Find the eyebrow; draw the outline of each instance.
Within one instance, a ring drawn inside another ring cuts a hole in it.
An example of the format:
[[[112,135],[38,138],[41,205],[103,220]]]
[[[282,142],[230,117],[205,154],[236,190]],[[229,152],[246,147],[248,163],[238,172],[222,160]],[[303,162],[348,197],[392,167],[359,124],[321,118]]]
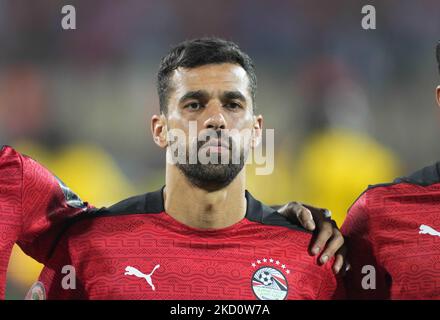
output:
[[[184,101],[193,99],[196,100],[203,100],[203,99],[207,100],[210,95],[209,94],[206,90],[198,90],[196,91],[190,91],[186,93],[179,99],[179,103],[183,103]]]
[[[179,99],[179,103],[182,103],[188,100],[194,99],[195,100],[209,100],[210,94],[205,90],[198,90],[194,91],[190,91],[186,93]],[[239,91],[226,91],[221,94],[220,99],[223,103],[224,102],[232,100],[239,100],[246,103],[246,99],[244,95]]]
[[[235,100],[239,100],[243,102],[246,102],[246,99],[242,93],[238,91],[225,91],[221,96],[221,98],[222,102],[226,101]]]

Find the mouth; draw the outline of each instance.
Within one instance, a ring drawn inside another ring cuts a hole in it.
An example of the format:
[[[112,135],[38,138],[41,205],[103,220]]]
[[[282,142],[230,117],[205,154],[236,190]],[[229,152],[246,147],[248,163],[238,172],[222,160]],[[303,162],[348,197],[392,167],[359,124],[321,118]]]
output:
[[[202,146],[202,148],[207,148],[211,151],[209,152],[222,152],[226,150],[229,150],[229,145],[219,140],[215,139],[213,140],[211,140]]]
[[[229,149],[229,145],[228,144],[216,139],[212,140],[212,139],[210,140],[202,146],[205,147],[215,147]]]

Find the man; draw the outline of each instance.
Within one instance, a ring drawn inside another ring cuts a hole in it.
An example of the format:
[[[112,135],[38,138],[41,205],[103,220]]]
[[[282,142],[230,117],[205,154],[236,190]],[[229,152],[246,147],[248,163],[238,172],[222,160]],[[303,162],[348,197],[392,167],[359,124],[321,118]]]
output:
[[[6,272],[12,248],[15,242],[19,245],[23,251],[41,263],[45,263],[55,242],[62,231],[65,224],[72,218],[80,214],[93,210],[93,206],[83,202],[57,178],[39,163],[8,146],[3,146],[0,150],[0,286],[0,299],[4,299],[5,294]],[[294,201],[277,210],[291,219],[294,223],[299,222],[311,231],[316,227],[313,218],[317,221],[317,227],[320,232],[314,241],[313,246],[321,249],[322,255],[331,258],[341,246],[343,240],[338,229],[332,225],[332,220],[324,217],[323,210],[310,207],[305,208]],[[337,254],[333,269],[338,273],[343,264],[343,254]]]
[[[323,267],[318,265],[318,256],[308,255],[307,248],[312,235],[301,228],[292,225],[276,211],[256,200],[245,189],[245,173],[243,169],[246,159],[261,137],[263,116],[254,114],[256,79],[252,60],[233,43],[215,38],[189,40],[175,47],[162,61],[158,76],[158,92],[162,114],[153,116],[151,126],[154,141],[160,147],[169,151],[168,155],[174,160],[183,148],[185,157],[166,163],[166,184],[162,189],[127,199],[113,206],[79,216],[62,235],[44,269],[34,289],[51,299],[327,299],[344,297],[339,283],[328,264]],[[196,125],[196,146],[178,141],[177,134],[182,132],[187,141],[191,141],[191,123]],[[222,163],[210,161],[205,163],[199,158],[201,154],[220,157]],[[238,144],[238,161],[231,160]],[[329,256],[323,253],[320,260],[327,263]],[[188,161],[195,153],[197,157],[195,164]]]
[[[371,186],[361,195],[350,209],[347,217],[342,227],[343,234],[348,238],[349,246],[349,260],[353,270],[346,276],[348,296],[355,299],[440,299],[440,162],[422,169],[406,177],[396,179],[393,183]],[[440,71],[440,43],[435,50]],[[436,89],[436,101],[440,107],[440,85]]]

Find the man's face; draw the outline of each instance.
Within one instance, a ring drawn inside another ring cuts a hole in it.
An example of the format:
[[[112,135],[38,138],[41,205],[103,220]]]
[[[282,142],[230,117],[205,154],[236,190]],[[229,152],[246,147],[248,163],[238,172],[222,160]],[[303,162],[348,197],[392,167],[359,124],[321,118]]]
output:
[[[239,65],[229,63],[205,65],[195,68],[179,68],[175,71],[170,80],[170,91],[168,103],[168,114],[166,118],[168,133],[177,130],[184,133],[187,139],[184,146],[179,142],[179,147],[185,148],[187,157],[185,163],[176,162],[178,167],[192,183],[201,188],[208,190],[215,190],[228,186],[242,169],[256,132],[251,129],[256,129],[260,132],[262,121],[262,116],[254,116],[248,76],[245,70]],[[219,161],[215,163],[201,163],[198,156],[196,163],[189,163],[191,153],[197,152],[197,155],[215,156]],[[196,145],[190,134],[190,125],[197,128]],[[234,154],[233,149],[239,150],[239,161],[231,161]],[[220,161],[221,157],[228,159],[227,161]],[[230,133],[233,128],[236,133]],[[191,149],[191,143],[196,147]]]

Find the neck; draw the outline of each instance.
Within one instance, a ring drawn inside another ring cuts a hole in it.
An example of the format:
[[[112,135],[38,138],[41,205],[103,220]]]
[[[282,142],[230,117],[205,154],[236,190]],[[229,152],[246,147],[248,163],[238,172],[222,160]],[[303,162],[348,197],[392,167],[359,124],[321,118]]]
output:
[[[176,220],[188,226],[202,229],[211,228],[218,229],[228,227],[240,221],[245,217],[246,209],[245,186],[245,170],[242,170],[232,182],[226,187],[217,191],[209,192],[205,190],[198,188],[191,184],[179,169],[173,165],[167,164],[166,177],[166,185],[164,191],[164,201],[165,211]]]

